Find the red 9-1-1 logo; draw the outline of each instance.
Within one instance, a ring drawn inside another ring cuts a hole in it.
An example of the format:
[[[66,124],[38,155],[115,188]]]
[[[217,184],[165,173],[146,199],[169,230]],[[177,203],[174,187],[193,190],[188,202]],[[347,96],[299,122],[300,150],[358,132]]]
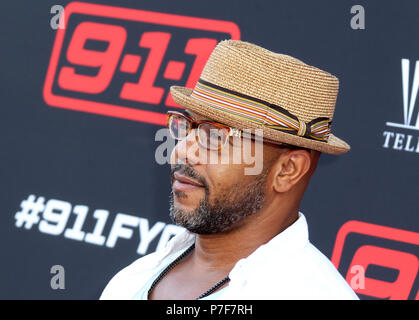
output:
[[[419,267],[419,233],[400,229],[353,220],[345,223],[338,232],[331,260],[335,266],[344,276],[346,273],[346,280],[360,297],[398,300],[413,299],[419,300],[419,279],[418,275]],[[362,285],[356,283],[360,278],[359,270],[362,270]]]
[[[240,39],[240,31],[237,25],[232,22],[108,6],[77,2],[71,2],[64,10],[65,29],[58,29],[44,85],[43,94],[46,103],[51,106],[121,118],[164,125],[166,108],[178,107],[171,96],[169,89],[171,85],[180,85],[188,87],[194,87],[210,54],[218,42],[225,39]]]

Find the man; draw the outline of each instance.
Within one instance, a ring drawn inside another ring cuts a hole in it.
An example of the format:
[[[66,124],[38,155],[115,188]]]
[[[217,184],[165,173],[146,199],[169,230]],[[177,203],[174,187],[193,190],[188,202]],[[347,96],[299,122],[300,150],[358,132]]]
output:
[[[338,78],[289,56],[275,53],[251,43],[235,40],[224,40],[217,45],[207,62],[199,80],[194,89],[175,86],[171,87],[172,96],[177,103],[185,108],[185,112],[168,112],[168,125],[170,133],[178,142],[171,155],[172,187],[170,214],[175,223],[186,228],[185,232],[173,237],[164,249],[141,258],[118,273],[103,291],[102,299],[357,299],[356,295],[327,258],[309,242],[305,216],[299,210],[300,202],[317,165],[321,153],[342,154],[349,150],[349,144],[331,134],[331,126],[338,89]],[[246,161],[234,162],[234,156],[243,153],[247,143],[255,150],[262,139],[263,147],[254,160],[262,164],[262,170],[256,174],[247,174],[253,165]],[[206,161],[216,154],[225,161]]]

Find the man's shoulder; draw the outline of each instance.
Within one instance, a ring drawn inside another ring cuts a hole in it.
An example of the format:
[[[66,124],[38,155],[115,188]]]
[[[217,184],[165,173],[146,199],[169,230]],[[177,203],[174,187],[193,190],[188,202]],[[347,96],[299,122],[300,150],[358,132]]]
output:
[[[307,242],[304,246],[295,252],[291,252],[285,257],[288,261],[279,261],[272,257],[269,270],[265,275],[269,277],[273,287],[278,286],[287,287],[286,297],[300,299],[358,299],[355,293],[329,259],[311,243]]]
[[[329,259],[319,250],[312,243],[308,242],[306,246],[304,247],[301,259],[306,263],[307,276],[310,277],[313,289],[319,288],[319,296],[326,299],[358,299],[358,298],[351,287]]]
[[[119,271],[110,281],[105,288],[100,298],[106,300],[110,299],[115,300],[124,299],[132,299],[135,295],[150,279],[166,260],[169,260],[178,255],[193,241],[194,237],[192,234],[184,230],[171,239],[164,248],[139,258],[126,267]]]
[[[142,283],[145,283],[149,279],[151,270],[154,265],[154,261],[158,258],[158,253],[155,252],[139,258],[115,274],[104,289],[100,298],[102,300],[108,300],[131,299]]]

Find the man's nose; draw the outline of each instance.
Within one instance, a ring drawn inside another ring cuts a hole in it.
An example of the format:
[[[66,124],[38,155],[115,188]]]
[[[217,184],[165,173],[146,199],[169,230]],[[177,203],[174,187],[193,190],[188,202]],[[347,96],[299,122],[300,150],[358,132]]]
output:
[[[194,165],[198,164],[202,162],[202,157],[203,153],[200,147],[198,142],[197,131],[196,129],[192,129],[187,136],[183,140],[179,140],[172,152],[170,160],[170,164],[179,164],[177,163]]]

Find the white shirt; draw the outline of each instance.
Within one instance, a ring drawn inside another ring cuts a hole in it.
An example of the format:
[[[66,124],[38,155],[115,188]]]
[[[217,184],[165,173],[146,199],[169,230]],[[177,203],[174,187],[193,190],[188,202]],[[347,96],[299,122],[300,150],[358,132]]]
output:
[[[303,214],[300,211],[297,221],[266,243],[258,248],[246,258],[239,260],[229,273],[230,281],[227,286],[207,297],[208,299],[253,300],[264,299],[268,300],[291,299],[358,299],[355,293],[336,269],[329,259],[309,242],[307,222]],[[132,299],[147,299],[147,293],[152,283],[162,270],[190,246],[194,243],[196,235],[186,230],[170,240],[164,249],[147,255],[138,259],[115,275],[108,284],[99,298],[103,300]]]

